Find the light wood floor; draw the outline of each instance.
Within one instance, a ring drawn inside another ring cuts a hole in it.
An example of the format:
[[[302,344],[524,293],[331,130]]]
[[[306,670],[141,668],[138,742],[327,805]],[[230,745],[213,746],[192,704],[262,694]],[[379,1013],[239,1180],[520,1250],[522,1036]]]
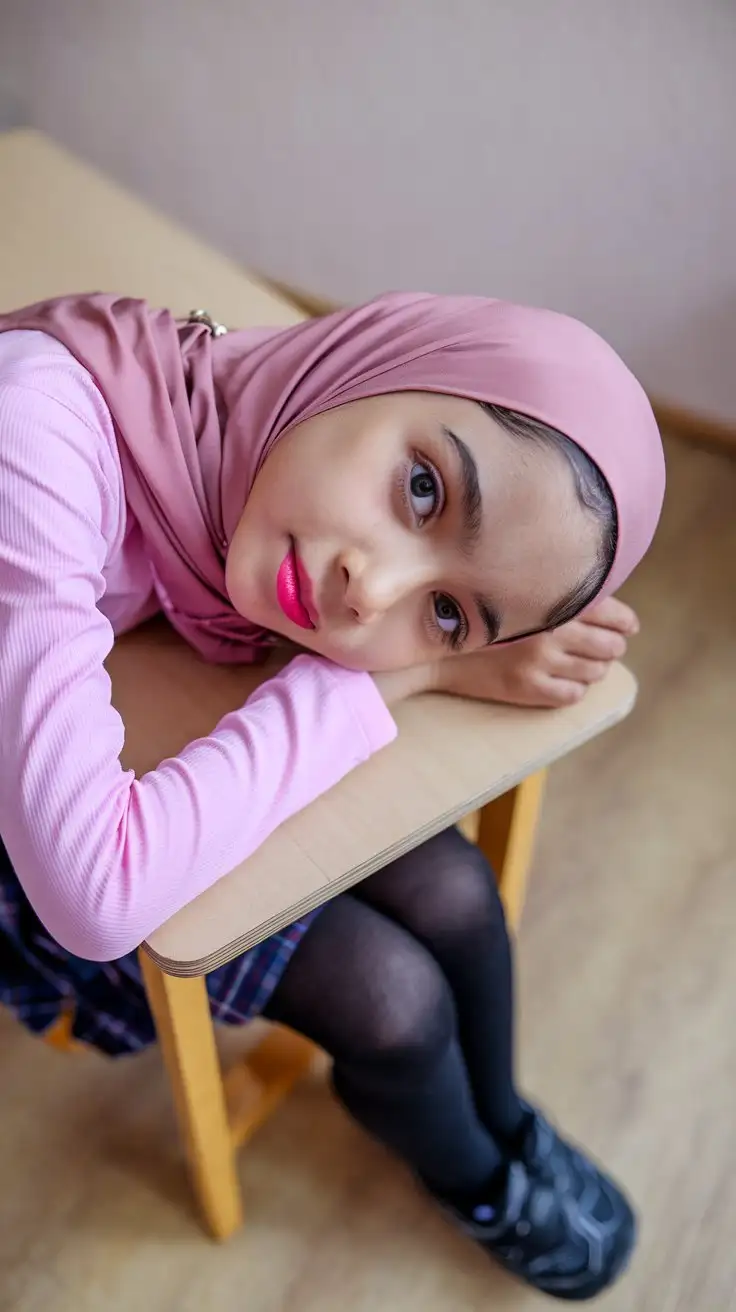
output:
[[[646,622],[631,659],[644,684],[639,710],[626,725],[559,766],[553,776],[533,888],[519,946],[522,1068],[524,1084],[626,1180],[643,1210],[643,1242],[631,1275],[599,1305],[615,1312],[732,1312],[736,1307],[736,952],[736,809],[736,461],[673,444],[667,516],[655,549],[628,592]],[[477,1312],[548,1306],[496,1273],[481,1255],[447,1228],[399,1168],[349,1124],[318,1080],[298,1092],[265,1129],[242,1161],[250,1203],[249,1225],[227,1248],[217,1249],[202,1239],[188,1211],[182,1169],[156,1052],[118,1067],[91,1056],[61,1057],[25,1036],[5,1017],[0,1023],[0,1312],[203,1312],[233,1308],[256,1312]]]

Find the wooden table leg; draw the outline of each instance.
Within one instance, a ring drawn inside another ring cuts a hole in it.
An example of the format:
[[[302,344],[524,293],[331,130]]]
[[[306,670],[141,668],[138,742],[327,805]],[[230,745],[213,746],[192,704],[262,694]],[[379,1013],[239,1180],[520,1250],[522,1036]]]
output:
[[[83,1046],[74,1039],[73,1034],[74,1013],[73,1009],[66,1009],[53,1024],[43,1034],[43,1040],[49,1046],[59,1051],[70,1053],[82,1050]]]
[[[486,805],[480,814],[476,841],[496,873],[509,924],[514,931],[518,928],[526,896],[529,869],[541,811],[546,774],[544,770],[529,776],[517,786]]]
[[[142,950],[139,960],[164,1059],[185,1144],[195,1192],[208,1228],[215,1238],[226,1239],[240,1227],[243,1219],[241,1191],[236,1169],[235,1148],[228,1120],[221,1068],[216,1046],[204,977],[179,978],[164,974]]]

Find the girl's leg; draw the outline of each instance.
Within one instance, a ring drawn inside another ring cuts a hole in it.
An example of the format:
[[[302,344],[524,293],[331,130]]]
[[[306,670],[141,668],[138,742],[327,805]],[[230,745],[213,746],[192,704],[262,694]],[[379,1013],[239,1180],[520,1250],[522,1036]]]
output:
[[[458,1040],[455,1007],[450,988],[433,956],[398,923],[347,893],[326,906],[304,936],[269,1003],[265,1015],[308,1036],[334,1057],[334,1088],[349,1112],[366,1130],[402,1157],[438,1192],[456,1197],[492,1190],[494,1175],[501,1174],[502,1154],[478,1118]]]
[[[634,1218],[626,1199],[610,1180],[530,1109],[522,1108],[513,1084],[511,970],[508,940],[492,876],[479,854],[451,831],[363,883],[358,894],[344,895],[323,909],[298,946],[265,1014],[304,1033],[333,1055],[335,1089],[350,1112],[372,1134],[412,1164],[461,1227],[516,1276],[560,1299],[590,1299],[615,1280],[634,1246]]]
[[[590,1299],[613,1282],[625,1265],[634,1244],[635,1221],[627,1200],[612,1180],[519,1098],[513,1076],[513,1003],[511,951],[503,910],[493,874],[479,850],[454,830],[448,830],[360,884],[355,894],[365,905],[390,918],[426,948],[448,981],[455,1005],[460,1045],[479,1118],[507,1155],[506,1187],[502,1195],[450,1200],[459,1224],[515,1274],[560,1299]]]
[[[526,1117],[514,1083],[513,1032],[513,989],[511,947],[495,878],[482,853],[455,829],[449,829],[364,881],[354,892],[357,898],[393,920],[421,942],[438,963],[448,981],[455,1001],[459,1036],[480,1119],[495,1138],[507,1144],[516,1141]]]

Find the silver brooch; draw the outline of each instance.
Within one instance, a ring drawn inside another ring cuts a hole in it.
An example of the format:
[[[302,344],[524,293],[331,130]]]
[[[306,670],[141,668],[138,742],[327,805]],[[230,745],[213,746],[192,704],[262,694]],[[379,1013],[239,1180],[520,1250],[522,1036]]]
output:
[[[209,330],[212,336],[216,338],[225,335],[228,331],[226,326],[215,321],[207,311],[201,309],[197,309],[190,312],[187,322],[191,323],[202,324]]]

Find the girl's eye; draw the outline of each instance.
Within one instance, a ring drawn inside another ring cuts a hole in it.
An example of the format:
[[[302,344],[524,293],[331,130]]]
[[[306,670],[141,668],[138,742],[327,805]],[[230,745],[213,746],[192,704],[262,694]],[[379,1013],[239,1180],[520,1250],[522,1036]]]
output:
[[[453,644],[460,642],[463,636],[465,624],[464,616],[456,602],[447,595],[437,593],[434,597],[434,611],[437,624],[443,635]]]
[[[438,508],[441,496],[437,478],[431,469],[423,463],[415,462],[411,467],[409,482],[409,491],[412,508],[418,519],[423,520],[433,516]]]

